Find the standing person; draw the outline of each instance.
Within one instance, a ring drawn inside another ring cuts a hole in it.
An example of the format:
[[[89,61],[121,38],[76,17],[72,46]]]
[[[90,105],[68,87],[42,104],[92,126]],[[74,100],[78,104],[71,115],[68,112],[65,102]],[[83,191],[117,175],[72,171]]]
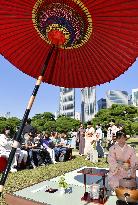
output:
[[[71,132],[71,137],[72,137],[71,141],[70,145],[71,143],[71,148],[72,148],[76,149],[77,137],[77,133],[76,129],[72,129],[74,130]]]
[[[126,177],[136,177],[136,169],[137,160],[135,150],[130,146],[126,144],[127,137],[125,133],[121,131],[118,131],[116,134],[116,142],[109,150],[108,160],[109,166],[109,173],[108,177],[109,183],[114,195],[114,192],[115,188],[119,186],[119,180]]]
[[[24,127],[23,132],[22,134],[25,139],[25,134],[27,134],[31,132],[31,133],[34,132],[35,132],[35,130],[33,126],[31,124],[31,120],[32,119],[28,118]]]
[[[83,125],[84,124],[80,124],[80,128],[78,129],[77,136],[77,140],[79,143],[79,153],[81,156],[84,155],[85,140],[85,131],[86,131]]]
[[[113,121],[109,123],[110,125],[109,129],[108,127],[109,131],[109,138],[107,139],[110,139],[108,145],[107,150],[109,150],[109,149],[113,144],[114,146],[114,141],[117,131],[119,131],[118,127],[115,125],[115,121]]]
[[[115,124],[115,122],[111,122],[111,133],[112,137],[114,134],[116,137],[116,132],[120,130],[119,129]]]
[[[109,152],[109,149],[111,145],[112,137],[112,133],[111,135],[112,130],[111,127],[112,129],[110,122],[107,130],[107,134],[106,145],[106,147]]]
[[[104,157],[104,152],[103,148],[101,144],[102,140],[102,131],[101,126],[99,123],[96,127],[96,133],[95,131],[96,139],[96,149],[98,153],[98,157],[100,157],[100,158]]]
[[[34,138],[35,136],[33,132],[28,132],[30,133],[26,133],[27,137],[25,141],[25,149],[27,150],[29,158],[30,163],[34,169],[38,166],[38,156],[37,149],[34,148],[37,148],[37,144],[35,144]]]
[[[93,127],[91,122],[89,121],[87,124],[87,128],[85,134],[85,144],[84,153],[86,156],[85,160],[89,160],[90,159],[90,155],[91,151],[95,148],[93,147],[94,145],[96,140],[94,135],[95,131],[95,129]]]

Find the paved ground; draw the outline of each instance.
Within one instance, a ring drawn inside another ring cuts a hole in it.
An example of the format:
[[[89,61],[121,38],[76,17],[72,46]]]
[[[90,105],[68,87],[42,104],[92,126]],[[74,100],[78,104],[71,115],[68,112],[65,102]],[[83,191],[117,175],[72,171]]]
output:
[[[69,187],[66,194],[60,194],[59,190],[57,192],[53,193],[51,193],[45,192],[46,189],[51,188],[55,188],[59,189],[58,185],[58,183],[59,177],[54,178],[48,181],[48,180],[32,186],[21,190],[14,193],[15,195],[24,197],[28,199],[34,200],[38,202],[46,203],[49,205],[84,205],[89,204],[85,201],[81,201],[81,197],[85,194],[84,193],[83,174],[76,172],[80,170],[78,169],[71,172],[65,174],[65,178],[69,185]],[[87,190],[89,193],[90,189],[90,185],[100,179],[99,177],[92,177],[88,175],[87,178]],[[107,201],[105,205],[116,205],[117,198],[115,197],[117,196],[110,196],[108,201]],[[102,185],[102,181],[100,180],[99,184]],[[89,203],[92,204],[94,203]]]
[[[45,192],[46,189],[51,188],[55,188],[59,189],[58,185],[58,183],[59,177],[54,178],[48,181],[48,180],[32,186],[21,190],[14,193],[15,195],[24,197],[28,199],[34,200],[38,202],[46,203],[49,205],[87,205],[88,203],[84,201],[81,201],[81,197],[83,196],[84,192],[83,175],[79,173],[76,172],[80,169],[70,172],[65,174],[65,178],[69,185],[69,188],[66,194],[60,194],[59,190],[57,192],[53,193],[51,193]],[[93,183],[97,182],[99,179],[98,177],[92,177],[87,176],[87,190],[89,193],[90,189],[90,185]],[[115,196],[110,196],[108,200],[105,205],[116,205],[117,197]],[[79,155],[79,154],[78,150],[73,150],[73,155]],[[101,186],[102,181],[100,181],[99,183]],[[138,157],[138,152],[137,155]],[[89,203],[92,204],[94,203]]]

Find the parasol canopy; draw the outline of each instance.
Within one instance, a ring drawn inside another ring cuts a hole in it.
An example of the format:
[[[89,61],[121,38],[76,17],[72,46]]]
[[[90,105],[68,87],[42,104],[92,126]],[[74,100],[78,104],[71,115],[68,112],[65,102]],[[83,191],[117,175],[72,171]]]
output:
[[[136,59],[138,55],[138,0],[34,0],[0,0],[1,9],[0,10],[0,53],[14,65],[23,72],[35,78],[39,76],[49,50],[53,44],[57,46],[51,58],[44,76],[43,81],[51,84],[70,88],[81,87],[88,87],[98,85],[113,80],[128,69]]]

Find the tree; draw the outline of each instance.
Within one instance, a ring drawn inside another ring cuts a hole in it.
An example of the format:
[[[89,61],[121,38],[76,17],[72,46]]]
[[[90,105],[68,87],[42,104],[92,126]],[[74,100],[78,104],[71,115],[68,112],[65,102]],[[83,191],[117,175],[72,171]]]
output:
[[[73,129],[78,129],[79,125],[80,125],[80,121],[75,119],[70,118],[72,117],[63,116],[59,116],[56,121],[56,128],[57,132],[61,132],[60,133],[64,132],[66,133],[72,130]]]
[[[43,131],[48,129],[49,131],[51,127],[52,130],[54,126],[55,128],[55,120],[54,116],[55,117],[52,113],[48,112],[45,112],[41,114],[36,114],[32,119],[32,125],[39,131]]]
[[[50,132],[57,130],[56,129],[56,122],[54,121],[47,121],[44,125],[44,132],[46,130]]]
[[[116,124],[123,124],[125,129],[127,133],[128,134],[133,135],[131,134],[137,133],[137,122],[134,127],[133,125],[133,121],[134,123],[136,118],[137,120],[138,114],[138,109],[135,107],[134,106],[113,104],[111,108],[105,109],[100,110],[95,116],[95,118],[93,120],[94,125],[99,124],[99,123],[103,125],[104,126],[108,124],[113,119],[114,119]]]
[[[32,121],[38,120],[51,121],[55,121],[55,116],[50,112],[45,112],[41,114],[36,114],[33,118],[32,116]]]
[[[17,126],[19,126],[20,122],[20,121],[21,120],[16,117],[12,117],[7,119],[3,117],[1,117],[0,120],[0,131],[1,133],[3,129],[8,126],[9,127],[11,131],[11,135],[13,135]]]

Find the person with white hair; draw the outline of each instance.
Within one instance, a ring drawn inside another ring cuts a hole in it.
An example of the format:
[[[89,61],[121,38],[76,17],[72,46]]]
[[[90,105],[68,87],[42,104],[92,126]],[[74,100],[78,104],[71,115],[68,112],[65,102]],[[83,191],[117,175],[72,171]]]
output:
[[[2,157],[6,157],[8,160],[12,147],[12,143],[11,139],[10,141],[8,137],[10,133],[10,129],[7,127],[3,129],[2,134],[0,134],[0,156]],[[11,172],[15,172],[18,170],[15,168],[17,165],[17,161],[16,156],[15,156],[12,162],[10,170]]]

